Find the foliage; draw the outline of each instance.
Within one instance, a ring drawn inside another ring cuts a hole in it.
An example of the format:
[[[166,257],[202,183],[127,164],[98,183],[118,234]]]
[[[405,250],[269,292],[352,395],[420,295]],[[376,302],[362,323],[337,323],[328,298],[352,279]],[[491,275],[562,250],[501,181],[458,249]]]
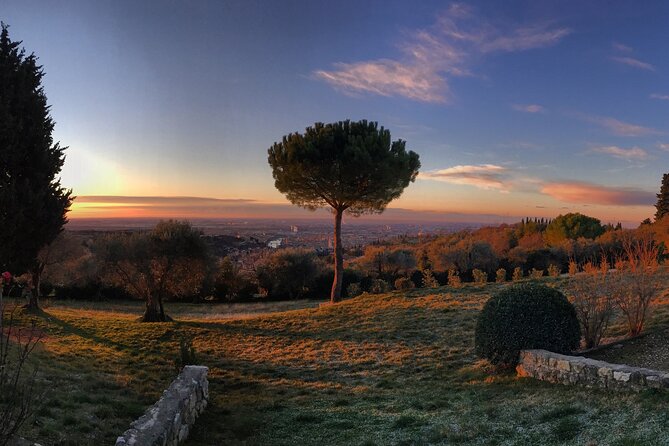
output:
[[[599,345],[613,315],[614,306],[612,296],[616,291],[616,278],[609,272],[609,264],[604,256],[598,266],[589,261],[583,267],[583,274],[571,275],[567,287],[567,291],[571,302],[574,306],[581,328],[586,348],[592,348]]]
[[[350,283],[346,289],[346,293],[347,297],[351,298],[359,296],[363,292],[361,288],[359,283]]]
[[[448,286],[455,288],[459,288],[461,285],[461,279],[459,275],[458,271],[452,269],[448,271]]]
[[[490,244],[484,241],[474,240],[470,235],[465,235],[463,239],[454,238],[450,240],[446,240],[442,243],[436,243],[431,246],[430,253],[431,263],[438,269],[442,271],[457,270],[464,273],[475,269],[479,269],[488,272],[496,271],[499,261]]]
[[[422,272],[422,287],[425,288],[437,288],[439,285],[432,272],[430,269],[424,269]]]
[[[374,279],[370,287],[369,292],[372,294],[382,294],[388,292],[390,288],[389,283],[382,279]]]
[[[572,258],[571,260],[570,258],[568,269],[568,275],[571,276],[575,276],[578,272],[578,263]]]
[[[171,220],[159,222],[151,232],[145,233],[138,232],[130,234],[121,233],[108,235],[97,244],[96,249],[99,260],[103,262],[106,279],[113,284],[126,287],[127,291],[146,301],[146,309],[141,321],[148,322],[161,322],[169,319],[164,312],[163,300],[169,297],[191,296],[200,292],[206,277],[210,271],[210,258],[207,246],[203,242],[201,232],[193,228],[190,223]]]
[[[539,279],[543,277],[544,275],[544,271],[543,269],[539,269],[533,268],[530,272],[530,277],[533,279]]]
[[[478,269],[474,269],[472,272],[473,279],[475,284],[484,285],[488,280],[488,274],[485,272]]]
[[[601,224],[600,220],[578,213],[569,213],[564,215],[560,215],[551,221],[546,228],[545,235],[546,240],[549,245],[556,245],[566,239],[570,239],[574,240],[580,238],[594,239],[604,233],[604,228]]]
[[[563,294],[557,290],[540,284],[524,283],[506,288],[491,297],[485,305],[477,320],[475,339],[476,352],[478,356],[487,359],[493,364],[511,366],[516,364],[521,349],[545,349],[560,353],[568,353],[578,348],[581,334],[575,310]]]
[[[636,238],[629,237],[625,242],[624,248],[625,252],[624,256],[616,260],[615,267],[617,278],[617,288],[613,294],[616,304],[627,319],[629,335],[633,336],[642,333],[653,302],[660,294],[663,289],[663,284],[660,277],[658,259],[660,248],[648,234]]]
[[[243,273],[240,269],[229,257],[225,257],[218,262],[218,267],[214,277],[213,289],[215,297],[229,301],[249,300],[257,292],[258,286],[248,274]]]
[[[57,268],[61,265],[70,265],[75,261],[82,258],[86,253],[85,248],[80,240],[74,237],[71,233],[64,231],[57,236],[53,241],[42,248],[39,252],[36,259],[36,264],[32,271],[32,283],[35,293],[38,297],[42,296],[42,278],[50,273],[51,270]]]
[[[123,286],[112,284],[104,283],[98,280],[79,284],[75,283],[54,287],[54,298],[61,300],[91,300],[95,301],[104,300],[128,300],[133,298],[133,295]]]
[[[19,49],[20,42],[10,41],[7,25],[2,24],[0,36],[0,154],[0,217],[0,268],[20,273],[37,268],[37,255],[42,248],[50,243],[58,236],[67,220],[66,215],[72,202],[71,191],[61,187],[59,174],[65,159],[64,148],[53,141],[52,134],[54,126],[42,85],[44,73],[38,63],[35,54],[26,55],[24,50]],[[39,308],[36,294],[29,304],[32,309]]]
[[[655,221],[661,220],[664,216],[669,214],[669,173],[665,173],[662,178],[661,187],[659,192],[657,195],[656,211],[655,216]]]
[[[0,304],[0,446],[9,445],[20,428],[33,414],[40,399],[36,386],[36,372],[29,373],[28,368],[28,360],[35,348],[40,343],[42,335],[33,322],[30,328],[17,328],[14,317],[14,311],[10,312],[7,324],[1,322],[4,316],[5,307]]]
[[[320,267],[317,261],[316,254],[312,251],[304,249],[289,249],[277,250],[255,268],[259,286],[266,291],[269,297],[294,299],[307,297],[315,284],[315,280]]]
[[[496,283],[502,283],[506,281],[506,277],[507,273],[506,269],[502,268],[500,268],[496,271],[496,275],[495,279]]]
[[[560,276],[561,270],[560,272],[560,267],[552,263],[548,266],[548,276],[555,278]]]
[[[404,277],[400,277],[394,282],[394,286],[396,290],[399,290],[404,291],[413,289],[416,287],[414,283],[410,278]]]
[[[513,271],[512,278],[513,281],[515,282],[519,281],[523,279],[523,272],[522,268],[518,267],[515,267]]]
[[[416,261],[413,253],[410,249],[396,248],[391,248],[384,246],[369,245],[365,249],[365,253],[361,260],[369,272],[386,277],[393,277],[399,274],[406,274],[412,269],[416,267]]]
[[[405,150],[405,142],[401,140],[391,141],[390,132],[374,122],[361,121],[353,122],[347,120],[329,124],[318,123],[306,129],[305,134],[295,133],[283,137],[282,142],[276,143],[268,150],[268,161],[272,169],[276,188],[294,204],[311,210],[323,207],[331,207],[335,215],[334,246],[334,265],[335,271],[330,301],[335,302],[341,297],[343,266],[341,235],[341,220],[344,212],[354,215],[382,212],[390,201],[399,197],[408,185],[415,180],[420,164],[418,154]]]

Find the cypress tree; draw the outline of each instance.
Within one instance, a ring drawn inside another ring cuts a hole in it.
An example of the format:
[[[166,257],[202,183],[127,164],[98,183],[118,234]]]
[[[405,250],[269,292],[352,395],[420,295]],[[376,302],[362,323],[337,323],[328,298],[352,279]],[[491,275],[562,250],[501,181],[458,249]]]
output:
[[[659,220],[665,215],[669,214],[669,173],[665,173],[663,176],[660,191],[657,195],[657,200],[655,217],[655,221]]]
[[[33,286],[39,283],[37,255],[40,249],[52,242],[62,230],[72,201],[71,191],[62,187],[58,176],[65,160],[64,149],[52,137],[54,122],[50,115],[46,96],[41,84],[44,73],[34,54],[26,55],[25,50],[19,48],[20,42],[14,42],[10,40],[7,26],[2,22],[0,37],[0,229],[0,271],[8,270],[16,274],[27,272],[33,273]],[[39,307],[35,293],[27,307],[35,310]]]

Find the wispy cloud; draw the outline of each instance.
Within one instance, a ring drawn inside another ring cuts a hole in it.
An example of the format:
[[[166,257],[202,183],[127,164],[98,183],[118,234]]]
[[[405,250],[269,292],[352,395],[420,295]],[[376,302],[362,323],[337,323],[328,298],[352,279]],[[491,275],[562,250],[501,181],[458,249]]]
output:
[[[669,143],[664,143],[658,142],[657,145],[657,147],[661,150],[665,151],[669,151]]]
[[[631,47],[617,42],[613,42],[612,45],[613,49],[619,52],[632,52],[633,50]]]
[[[609,130],[616,135],[621,136],[645,136],[662,134],[662,132],[652,128],[630,123],[624,122],[614,118],[597,116],[579,115],[585,120],[599,125]]]
[[[638,147],[624,148],[616,146],[602,146],[591,149],[592,152],[604,154],[612,156],[618,158],[628,160],[644,160],[648,158],[648,152],[642,148]]]
[[[669,94],[662,94],[654,93],[650,95],[650,98],[655,99],[661,100],[665,100],[669,101]]]
[[[655,71],[655,67],[651,64],[640,60],[637,58],[629,56],[634,50],[630,47],[621,43],[613,42],[612,46],[614,50],[618,54],[610,57],[611,60],[617,63],[644,70],[651,71]]]
[[[508,176],[508,169],[502,166],[490,164],[483,164],[479,165],[459,165],[444,169],[425,172],[419,174],[419,178],[446,182],[452,184],[469,185],[488,190],[493,189],[503,191],[509,191],[511,187]]]
[[[541,192],[563,202],[583,204],[600,205],[633,206],[639,206],[652,205],[656,198],[654,193],[634,188],[617,188],[576,181],[563,181],[561,182],[551,182],[543,185]]]
[[[651,64],[632,57],[624,57],[614,56],[610,59],[618,63],[637,68],[649,71],[655,71],[655,67]]]
[[[340,90],[350,94],[367,93],[385,96],[400,96],[419,101],[440,103],[447,102],[451,96],[449,82],[453,76],[471,76],[472,56],[500,52],[515,52],[554,45],[570,33],[570,29],[557,27],[547,24],[535,24],[528,26],[514,26],[498,27],[477,16],[469,6],[462,4],[454,4],[437,18],[436,23],[427,29],[416,30],[408,34],[408,39],[399,45],[402,56],[396,59],[385,58],[356,62],[335,64],[333,70],[316,70],[313,75]]]
[[[514,110],[522,112],[531,113],[541,113],[545,111],[545,109],[543,106],[536,104],[512,104],[511,107]]]

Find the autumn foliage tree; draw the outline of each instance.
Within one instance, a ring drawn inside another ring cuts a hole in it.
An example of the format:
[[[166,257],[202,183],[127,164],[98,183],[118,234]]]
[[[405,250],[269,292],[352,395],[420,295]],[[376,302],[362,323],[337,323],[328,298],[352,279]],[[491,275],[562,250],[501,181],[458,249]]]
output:
[[[294,204],[312,210],[325,207],[330,207],[334,215],[334,278],[330,297],[332,304],[340,299],[342,291],[343,269],[343,254],[341,236],[342,217],[345,212],[354,216],[369,213],[382,213],[390,201],[399,197],[408,185],[415,180],[420,167],[419,156],[412,151],[407,151],[403,140],[392,141],[390,132],[376,123],[366,121],[352,122],[347,120],[329,124],[317,123],[306,129],[305,133],[293,133],[283,137],[282,141],[274,144],[268,151],[268,161],[272,169],[276,188]]]
[[[0,228],[0,269],[12,271],[16,274],[27,272],[35,273],[40,266],[37,256],[40,251],[57,237],[66,222],[66,216],[72,201],[71,192],[60,186],[59,174],[65,160],[64,149],[52,137],[54,125],[42,84],[44,73],[34,54],[27,55],[19,46],[21,42],[10,41],[7,26],[3,24],[0,36]],[[29,308],[34,310],[38,308],[37,293],[33,293]],[[40,277],[38,272],[32,277]]]
[[[145,312],[141,319],[144,322],[163,322],[171,319],[165,314],[163,303],[165,298],[197,294],[200,290],[208,273],[211,259],[206,245],[203,240],[201,232],[195,229],[187,222],[170,220],[159,222],[151,232],[121,233],[111,235],[101,240],[96,249],[98,258],[102,261],[109,281],[125,287],[129,292],[145,300]]]

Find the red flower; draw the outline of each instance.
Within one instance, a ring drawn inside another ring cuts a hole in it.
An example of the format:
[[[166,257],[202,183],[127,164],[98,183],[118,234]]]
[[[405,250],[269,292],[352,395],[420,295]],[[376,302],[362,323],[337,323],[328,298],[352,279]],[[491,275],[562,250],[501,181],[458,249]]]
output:
[[[3,283],[8,283],[11,281],[12,277],[11,273],[7,271],[6,271],[1,274],[2,279]]]

